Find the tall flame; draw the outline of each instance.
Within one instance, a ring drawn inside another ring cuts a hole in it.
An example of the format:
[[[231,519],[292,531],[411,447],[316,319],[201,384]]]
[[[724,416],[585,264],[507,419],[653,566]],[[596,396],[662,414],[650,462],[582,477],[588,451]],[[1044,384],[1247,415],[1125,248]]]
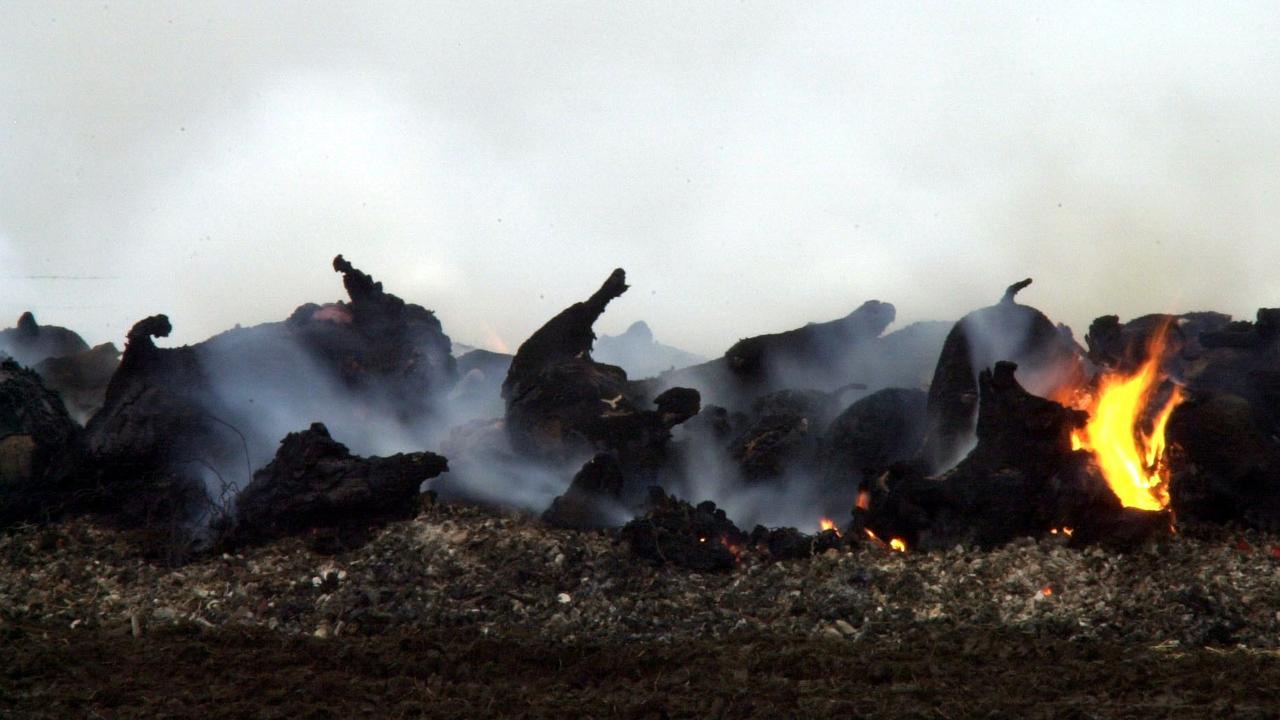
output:
[[[1172,411],[1183,398],[1182,390],[1176,386],[1157,415],[1150,433],[1143,432],[1141,421],[1163,378],[1158,368],[1165,349],[1165,331],[1154,335],[1146,360],[1136,373],[1126,376],[1111,373],[1102,377],[1087,425],[1072,435],[1072,448],[1092,451],[1108,484],[1124,506],[1146,510],[1161,510],[1169,505],[1167,468],[1163,464],[1165,446],[1165,428]]]

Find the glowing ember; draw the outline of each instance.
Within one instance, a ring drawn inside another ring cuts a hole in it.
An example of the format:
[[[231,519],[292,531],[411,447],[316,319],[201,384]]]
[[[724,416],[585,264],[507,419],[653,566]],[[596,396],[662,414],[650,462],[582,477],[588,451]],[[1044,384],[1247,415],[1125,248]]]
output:
[[[859,491],[856,502],[856,508],[863,510],[869,510],[869,492],[864,489]]]
[[[1051,586],[1044,586],[1040,592],[1043,597],[1048,597],[1053,594],[1053,590]]]
[[[1143,432],[1141,421],[1163,378],[1158,370],[1165,347],[1165,332],[1158,332],[1148,350],[1148,359],[1137,372],[1129,376],[1110,374],[1102,377],[1086,428],[1072,434],[1072,448],[1092,451],[1109,486],[1125,506],[1146,510],[1161,510],[1169,504],[1167,487],[1168,473],[1163,461],[1165,446],[1165,426],[1174,408],[1183,398],[1180,388],[1176,387],[1157,415],[1150,433]]]
[[[892,550],[899,552],[906,552],[906,545],[904,541],[898,538],[892,538],[887,545],[871,530],[864,528],[864,531],[871,540],[879,545],[888,547]]]

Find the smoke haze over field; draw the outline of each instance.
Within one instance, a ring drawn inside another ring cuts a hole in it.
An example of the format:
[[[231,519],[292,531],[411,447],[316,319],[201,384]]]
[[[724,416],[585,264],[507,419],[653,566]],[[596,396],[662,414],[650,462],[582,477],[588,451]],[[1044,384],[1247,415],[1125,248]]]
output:
[[[549,317],[590,291],[612,267],[625,267],[634,290],[611,306],[596,331],[615,335],[644,318],[659,341],[714,357],[740,337],[841,317],[871,297],[895,304],[899,326],[921,319],[951,319],[998,299],[1006,284],[1031,275],[1038,282],[1019,298],[1082,332],[1097,314],[1215,309],[1250,318],[1255,307],[1280,304],[1273,277],[1280,264],[1280,134],[1280,10],[1255,3],[1190,4],[868,3],[624,3],[61,3],[42,1],[0,5],[0,325],[31,308],[42,322],[71,326],[92,342],[119,341],[133,321],[157,312],[170,314],[176,342],[194,342],[232,325],[284,319],[299,304],[340,298],[327,263],[340,251],[403,298],[435,310],[455,341],[513,349]]]

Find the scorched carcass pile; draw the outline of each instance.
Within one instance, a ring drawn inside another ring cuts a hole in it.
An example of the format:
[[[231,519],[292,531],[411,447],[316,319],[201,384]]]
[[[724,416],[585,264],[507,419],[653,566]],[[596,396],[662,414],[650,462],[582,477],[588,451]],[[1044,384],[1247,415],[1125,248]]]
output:
[[[998,546],[1020,538],[1065,537],[1072,544],[1134,548],[1178,532],[1179,522],[1239,523],[1262,531],[1280,527],[1280,310],[1261,309],[1253,323],[1210,312],[1096,319],[1079,345],[1070,331],[1015,298],[1031,281],[1012,284],[998,302],[951,323],[919,323],[888,334],[894,306],[871,300],[841,319],[741,341],[717,359],[642,379],[593,358],[594,324],[628,286],[624,271],[614,270],[595,292],[551,318],[510,356],[479,350],[458,356],[434,313],[401,299],[338,255],[347,301],[301,306],[285,321],[229,330],[194,346],[167,348],[156,343],[172,331],[171,319],[159,314],[134,323],[121,354],[110,344],[92,349],[67,329],[39,325],[29,312],[0,341],[0,474],[0,524],[41,523],[76,514],[139,531],[175,558],[301,536],[317,551],[340,552],[366,543],[373,528],[417,514],[423,490],[445,501],[524,508],[560,528],[615,531],[639,559],[709,571],[731,569],[745,557],[801,558],[860,541],[909,552]]]

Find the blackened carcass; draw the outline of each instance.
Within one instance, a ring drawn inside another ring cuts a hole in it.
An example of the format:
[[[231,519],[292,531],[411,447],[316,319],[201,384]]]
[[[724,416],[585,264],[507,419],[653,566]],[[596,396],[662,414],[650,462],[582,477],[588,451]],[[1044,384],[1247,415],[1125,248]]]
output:
[[[299,306],[286,321],[226,331],[194,347],[221,401],[233,410],[251,440],[255,468],[272,456],[278,438],[298,427],[320,420],[359,451],[382,451],[387,445],[417,447],[436,439],[445,430],[437,420],[442,403],[457,380],[456,360],[451,356],[451,342],[434,313],[385,291],[382,285],[339,255],[333,260],[333,269],[341,274],[350,301]]]
[[[918,389],[886,388],[859,399],[842,412],[828,427],[821,441],[821,476],[829,492],[854,492],[865,478],[878,476],[896,464],[908,461],[918,451],[924,435],[926,423],[927,392]]]
[[[273,460],[254,474],[253,481],[241,492],[236,501],[236,524],[234,536],[239,542],[261,542],[305,532],[326,540],[324,549],[352,548],[368,539],[370,529],[390,521],[412,518],[419,508],[419,488],[423,482],[447,470],[446,458],[427,451],[365,458],[353,455],[346,446],[332,438],[324,424],[315,423],[306,431],[287,434]]]
[[[553,526],[577,530],[600,529],[621,525],[628,515],[623,500],[625,481],[622,470],[616,458],[608,453],[602,453],[589,460],[574,477],[567,491],[554,499],[551,505],[542,515],[542,519]]]
[[[872,300],[865,303],[845,317],[824,323],[812,323],[793,330],[743,339],[733,345],[721,357],[702,364],[665,373],[644,384],[653,392],[679,384],[699,388],[706,401],[735,410],[745,410],[760,397],[785,389],[810,389],[829,392],[853,383],[866,383],[873,377],[892,385],[897,379],[884,368],[905,365],[904,358],[890,358],[883,351],[890,348],[905,349],[914,343],[882,343],[881,334],[896,316],[892,304]]]
[[[210,510],[211,498],[205,487],[233,490],[236,480],[248,477],[250,461],[243,436],[225,417],[225,409],[219,403],[196,351],[188,346],[174,349],[158,348],[151,338],[168,336],[173,328],[166,315],[154,315],[138,322],[129,330],[123,358],[107,389],[103,408],[91,418],[86,431],[91,462],[85,466],[97,491],[89,508],[125,525],[156,527],[180,526],[200,518]]]
[[[20,364],[30,367],[47,358],[65,357],[88,350],[89,346],[76,332],[63,327],[38,324],[33,313],[29,311],[22,314],[14,328],[0,330],[0,357],[10,356]]]
[[[840,532],[833,528],[825,529],[814,535],[806,534],[792,527],[768,528],[758,525],[753,529],[749,539],[752,548],[761,552],[774,560],[786,560],[803,559],[842,547],[846,544]]]
[[[1184,400],[1172,411],[1166,430],[1169,455],[1171,504],[1179,517],[1214,522],[1235,521],[1266,529],[1280,529],[1280,309],[1258,309],[1254,322],[1234,321],[1218,313],[1148,316],[1121,324],[1112,316],[1097,319],[1090,331],[1090,353],[1123,368],[1137,364],[1132,358],[1143,358],[1152,334],[1164,330],[1167,338],[1162,370],[1183,387]]]
[[[456,358],[458,381],[449,397],[450,406],[454,409],[454,419],[458,421],[501,416],[506,411],[501,395],[501,389],[511,365],[512,355],[480,349],[474,349]]]
[[[42,520],[57,516],[64,510],[73,508],[78,501],[75,470],[83,451],[82,431],[69,416],[57,395],[45,388],[37,374],[8,359],[0,363],[0,529],[20,520]]]
[[[867,509],[854,509],[860,521],[882,539],[901,538],[909,548],[925,550],[947,548],[957,544],[987,546],[1000,544],[1021,536],[1038,536],[1058,527],[1073,527],[1075,542],[1135,543],[1168,529],[1171,519],[1167,512],[1150,512],[1123,508],[1102,477],[1087,451],[1072,450],[1071,433],[1086,424],[1087,414],[1028,393],[1015,378],[1016,364],[1002,361],[979,374],[979,409],[976,447],[960,463],[940,476],[927,477],[912,465],[900,464],[867,483]]]
[[[1148,359],[1156,339],[1161,346],[1160,372],[1182,387],[1183,401],[1173,410],[1166,428],[1170,504],[1180,518],[1213,522],[1235,521],[1270,530],[1280,526],[1280,309],[1258,309],[1255,321],[1232,321],[1230,316],[1214,312],[1145,315],[1122,323],[1116,315],[1096,318],[1086,335],[1090,359],[1108,370],[1128,374]]]
[[[696,506],[664,493],[660,488],[651,487],[647,510],[626,524],[621,531],[621,537],[636,555],[659,564],[671,564],[699,571],[720,571],[732,569],[738,557],[745,549],[748,538],[713,502],[705,501]]]
[[[809,473],[817,457],[820,437],[839,406],[838,396],[812,390],[783,390],[763,396],[752,405],[751,419],[728,445],[729,454],[739,466],[743,479],[753,482],[781,479],[789,473]]]
[[[1060,387],[1081,385],[1084,378],[1083,354],[1065,326],[1056,326],[1038,309],[1015,302],[1015,295],[1032,281],[1028,279],[1011,285],[999,303],[970,313],[955,324],[943,345],[929,389],[925,440],[917,461],[921,471],[927,474],[941,472],[958,461],[973,444],[978,405],[978,373],[1000,361],[1009,361],[1018,365],[1020,381],[1037,394],[1046,395]]]
[[[696,414],[701,406],[698,392],[685,388],[673,388],[653,398],[656,410],[645,409],[646,399],[631,386],[623,369],[595,361],[590,355],[595,336],[592,327],[609,303],[627,290],[624,271],[617,268],[588,300],[572,305],[548,321],[517,349],[502,389],[506,405],[506,428],[514,448],[521,453],[540,460],[565,461],[602,451],[615,453],[629,477],[651,473],[663,463],[671,428]]]
[[[187,522],[227,503],[236,488],[248,484],[253,470],[272,458],[279,438],[291,429],[319,421],[351,438],[359,451],[425,443],[435,402],[451,389],[456,374],[449,341],[433,313],[384,291],[380,284],[338,255],[332,266],[342,275],[351,302],[301,306],[287,321],[231,330],[196,345],[172,349],[158,348],[150,338],[168,336],[172,326],[163,314],[142,320],[130,331],[123,359],[108,388],[104,405],[88,424],[89,450],[95,458],[95,474],[103,487],[103,511],[144,522],[157,517]]]
[[[34,366],[34,370],[39,373],[47,386],[59,394],[72,417],[83,425],[100,409],[105,401],[107,387],[119,364],[121,353],[113,343],[104,343],[84,351],[61,357],[49,357]]]

